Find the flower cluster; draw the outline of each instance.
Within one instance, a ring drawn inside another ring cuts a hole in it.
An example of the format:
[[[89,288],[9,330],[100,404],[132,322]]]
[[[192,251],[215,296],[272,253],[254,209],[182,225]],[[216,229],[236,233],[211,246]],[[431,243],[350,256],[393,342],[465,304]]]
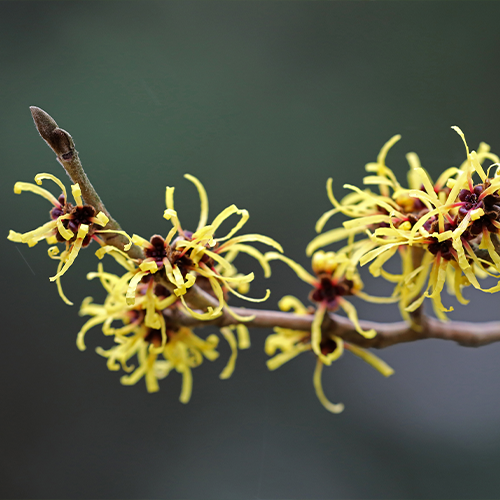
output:
[[[401,137],[396,135],[384,145],[375,163],[367,164],[366,169],[370,174],[364,178],[364,184],[377,186],[379,193],[345,184],[352,192],[339,202],[333,195],[331,178],[327,184],[327,193],[334,207],[320,218],[316,226],[317,231],[321,232],[326,222],[336,213],[341,213],[350,218],[341,227],[320,234],[308,245],[307,252],[310,256],[319,248],[344,239],[348,240],[346,248],[351,254],[351,266],[369,264],[371,275],[380,276],[395,284],[393,296],[398,299],[403,318],[412,321],[411,314],[421,306],[425,298],[431,298],[437,318],[447,320],[445,313],[451,310],[444,307],[441,300],[441,293],[446,283],[448,291],[462,304],[469,303],[462,295],[462,287],[470,285],[480,290],[492,293],[500,290],[500,281],[496,286],[486,289],[481,287],[477,278],[493,276],[498,278],[500,271],[500,258],[496,250],[498,244],[497,235],[500,229],[500,177],[492,169],[500,159],[490,152],[488,145],[482,142],[477,152],[469,150],[462,131],[457,127],[453,127],[463,140],[467,157],[461,166],[446,169],[434,184],[414,152],[407,155],[410,168],[408,176],[409,188],[403,188],[385,162],[388,151]],[[402,270],[400,274],[391,274],[382,267],[397,253],[402,257]],[[482,165],[487,160],[494,162],[486,172]],[[476,174],[480,180],[475,183],[473,178]]]
[[[84,336],[93,326],[102,325],[102,331],[105,336],[113,336],[115,345],[107,350],[100,348],[96,349],[98,353],[107,359],[108,370],[117,371],[121,369],[128,374],[121,376],[121,384],[132,385],[144,378],[148,392],[155,392],[159,390],[158,380],[165,378],[173,369],[181,374],[183,379],[180,401],[187,404],[192,394],[192,369],[200,365],[205,358],[213,362],[219,355],[216,349],[219,341],[217,335],[213,334],[204,339],[194,334],[191,328],[175,325],[170,325],[164,313],[168,310],[172,314],[178,313],[178,304],[171,300],[176,297],[149,276],[144,277],[136,288],[137,297],[133,305],[127,304],[123,278],[103,271],[103,265],[99,264],[98,271],[88,274],[89,279],[98,278],[108,294],[103,304],[96,304],[90,296],[83,301],[80,311],[81,316],[91,316],[78,333],[77,344],[80,350],[85,350]],[[250,347],[250,340],[247,327],[240,324],[237,328],[237,340],[233,332],[234,327],[224,327],[219,330],[227,341],[232,352],[226,366],[220,375],[221,380],[229,378],[234,370],[238,350]],[[133,358],[137,359],[138,367],[130,363]],[[120,326],[114,326],[118,322]]]
[[[249,289],[249,284],[254,278],[254,273],[243,275],[237,271],[233,261],[239,253],[245,253],[255,258],[268,278],[271,272],[267,257],[248,243],[260,242],[282,251],[281,246],[271,238],[256,234],[234,236],[249,218],[248,212],[233,205],[223,211],[208,225],[208,199],[203,185],[193,176],[185,175],[197,188],[201,203],[201,215],[196,232],[183,229],[173,203],[173,188],[167,186],[165,218],[172,221],[173,226],[165,238],[159,235],[152,236],[149,241],[134,234],[130,240],[142,249],[144,257],[133,259],[113,246],[102,246],[96,253],[99,258],[110,253],[127,271],[120,277],[103,271],[101,264],[97,273],[88,274],[89,279],[99,278],[108,295],[103,305],[94,304],[91,298],[86,298],[79,313],[92,316],[78,333],[77,344],[81,350],[85,349],[84,336],[89,329],[101,323],[103,334],[114,336],[117,345],[106,351],[98,349],[99,353],[108,358],[108,369],[115,370],[122,369],[133,372],[122,377],[122,383],[128,385],[136,383],[144,375],[149,392],[158,390],[158,379],[163,378],[173,369],[183,375],[182,403],[189,400],[192,382],[191,369],[199,365],[204,357],[210,360],[217,359],[218,336],[210,335],[205,341],[195,335],[191,329],[180,325],[175,319],[187,315],[201,321],[215,320],[225,312],[240,322],[237,326],[222,327],[220,331],[231,347],[232,354],[226,367],[221,374],[221,378],[228,378],[234,369],[238,348],[243,349],[250,346],[248,330],[243,324],[254,316],[240,316],[227,305],[228,293],[253,302],[265,301],[269,295],[269,289],[263,299],[248,298],[245,294]],[[194,286],[208,302],[205,312],[190,307],[188,294]],[[226,236],[216,237],[215,232],[225,220],[236,213],[241,218]],[[140,365],[134,370],[127,363],[135,355]],[[119,329],[112,326],[116,320],[123,324]],[[234,336],[235,329],[238,340]]]
[[[254,272],[245,275],[239,274],[233,262],[239,253],[245,253],[256,259],[263,269],[265,277],[269,277],[271,273],[267,258],[258,250],[247,243],[260,242],[283,252],[282,247],[272,238],[258,234],[234,236],[250,218],[247,211],[231,205],[222,212],[208,225],[208,200],[205,189],[199,180],[188,174],[184,176],[195,185],[200,196],[201,210],[199,222],[195,232],[184,229],[174,208],[173,187],[166,187],[166,207],[164,218],[171,221],[173,226],[165,238],[159,235],[152,236],[149,241],[135,234],[131,238],[132,242],[143,250],[144,258],[131,259],[123,252],[111,246],[102,247],[98,252],[100,259],[106,253],[112,254],[127,271],[120,283],[127,283],[126,300],[128,305],[133,305],[136,300],[136,291],[138,284],[146,278],[154,276],[154,280],[161,283],[172,293],[169,299],[173,302],[179,300],[186,311],[192,316],[200,320],[212,320],[222,315],[224,310],[240,321],[250,321],[251,316],[240,316],[227,306],[227,296],[231,294],[251,302],[261,302],[266,300],[270,293],[268,289],[263,298],[258,299],[245,296],[249,289],[249,284],[254,278]],[[190,307],[185,298],[195,283],[204,291],[213,304],[206,307],[206,311],[200,312]],[[216,237],[215,233],[222,223],[232,215],[241,217],[228,234],[222,237]]]
[[[105,272],[100,262],[97,271],[88,275],[89,279],[99,278],[108,295],[103,304],[96,304],[90,296],[85,299],[79,313],[91,317],[78,332],[77,345],[80,350],[85,350],[84,336],[94,326],[101,325],[104,335],[113,337],[116,345],[107,350],[98,347],[98,352],[108,360],[107,365],[110,370],[122,369],[128,373],[121,378],[123,384],[132,385],[144,376],[149,393],[158,391],[158,380],[165,377],[174,369],[184,377],[180,401],[187,402],[191,396],[192,380],[191,370],[202,363],[203,359],[214,360],[218,357],[218,336],[211,334],[204,340],[178,319],[187,316],[203,322],[213,320],[227,313],[239,324],[220,328],[221,335],[227,340],[232,353],[221,375],[223,379],[230,377],[234,369],[238,350],[250,347],[249,334],[244,322],[254,319],[251,315],[240,316],[226,304],[230,294],[256,303],[268,299],[269,289],[261,299],[247,297],[249,284],[254,278],[254,272],[244,275],[238,272],[233,260],[241,253],[247,253],[260,264],[266,278],[271,275],[268,259],[250,243],[262,243],[282,252],[281,246],[274,239],[258,234],[236,235],[249,218],[248,212],[232,205],[224,210],[208,225],[208,199],[205,189],[198,179],[190,175],[184,176],[197,187],[202,212],[195,232],[184,229],[174,208],[173,187],[166,187],[166,207],[164,218],[172,222],[172,227],[166,236],[155,235],[147,240],[135,234],[131,237],[122,231],[102,229],[108,222],[106,215],[83,203],[79,184],[71,186],[75,205],[68,202],[65,188],[60,180],[49,174],[40,174],[35,177],[37,185],[17,182],[14,192],[30,191],[43,196],[54,205],[50,213],[51,221],[36,229],[23,234],[11,231],[8,237],[11,241],[26,243],[32,247],[42,240],[55,245],[49,248],[49,257],[60,260],[56,275],[51,280],[56,281],[60,295],[66,303],[71,304],[62,292],[60,278],[75,260],[80,250],[94,240],[101,246],[95,253],[100,260],[108,253],[126,270],[121,276]],[[104,232],[115,232],[126,236],[131,242],[121,250],[102,241],[96,234]],[[234,215],[239,216],[239,220],[225,236],[217,237],[215,233],[226,219]],[[39,186],[43,179],[51,179],[61,188],[62,194],[57,198]],[[133,243],[139,248],[143,256],[133,258],[127,253]],[[60,256],[56,243],[65,243],[65,249]],[[137,358],[138,367],[129,364],[132,358]],[[201,302],[188,296],[192,291]]]

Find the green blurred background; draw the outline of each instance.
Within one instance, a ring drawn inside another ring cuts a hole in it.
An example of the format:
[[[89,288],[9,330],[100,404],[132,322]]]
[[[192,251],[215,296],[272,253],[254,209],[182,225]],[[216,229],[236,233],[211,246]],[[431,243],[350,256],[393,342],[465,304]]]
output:
[[[416,151],[432,176],[464,159],[463,143],[449,126],[460,125],[473,149],[484,139],[499,154],[500,3],[494,2],[0,2],[0,118],[2,233],[29,230],[48,220],[48,203],[30,194],[16,195],[11,191],[16,180],[31,181],[38,171],[65,177],[53,154],[35,132],[28,106],[41,106],[73,135],[85,168],[110,211],[128,231],[146,236],[166,232],[169,225],[163,218],[165,184],[176,186],[176,204],[186,227],[196,225],[199,199],[183,173],[197,175],[208,189],[212,216],[233,202],[252,215],[244,231],[271,235],[283,244],[287,255],[308,266],[303,249],[314,236],[314,221],[330,207],[325,190],[326,179],[333,175],[336,195],[342,196],[344,182],[361,184],[366,162],[373,161],[384,142],[398,132],[404,136],[391,152],[387,163],[404,179],[406,151]],[[87,335],[87,352],[78,352],[74,339],[84,319],[77,316],[79,302],[89,294],[102,301],[101,286],[84,278],[97,262],[92,251],[84,252],[63,279],[64,290],[77,306],[65,306],[48,278],[56,271],[43,243],[32,249],[2,239],[3,323],[1,344],[0,491],[1,498],[356,499],[498,498],[500,494],[500,344],[473,350],[436,340],[396,346],[378,353],[397,370],[388,381],[348,354],[324,372],[324,388],[330,399],[346,403],[345,413],[331,416],[317,401],[312,387],[313,357],[305,354],[272,373],[266,370],[263,344],[267,331],[252,331],[253,350],[241,352],[232,379],[217,379],[230,351],[222,344],[220,359],[194,370],[194,393],[189,405],[179,404],[180,376],[171,374],[156,395],[147,394],[143,383],[124,388],[93,349],[110,344],[96,328]],[[259,297],[268,285],[273,291],[267,305],[274,308],[281,295],[292,292],[306,301],[308,289],[286,266],[276,262],[271,280],[257,279],[251,293]],[[475,320],[498,319],[498,297],[468,293],[472,304],[451,314],[453,318]],[[397,309],[357,303],[360,316],[369,319],[398,320]],[[391,292],[386,284],[368,280],[367,289],[379,295]]]

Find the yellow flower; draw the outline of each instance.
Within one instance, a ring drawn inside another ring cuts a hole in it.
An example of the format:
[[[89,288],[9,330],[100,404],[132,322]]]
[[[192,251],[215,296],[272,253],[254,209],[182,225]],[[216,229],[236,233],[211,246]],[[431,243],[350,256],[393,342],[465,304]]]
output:
[[[46,240],[48,244],[65,243],[65,249],[60,255],[57,246],[53,246],[48,249],[49,258],[59,260],[56,275],[49,279],[56,282],[59,294],[65,303],[73,305],[65,296],[61,287],[60,278],[74,262],[81,248],[88,246],[93,239],[102,244],[95,234],[105,232],[122,232],[96,229],[96,225],[103,227],[110,221],[103,212],[96,213],[92,206],[83,204],[80,187],[77,183],[71,186],[73,196],[76,206],[67,201],[66,188],[60,180],[51,174],[42,173],[35,176],[36,185],[31,183],[17,182],[14,187],[14,193],[19,194],[27,190],[43,197],[54,205],[50,212],[51,221],[35,229],[25,233],[9,232],[8,239],[15,242],[26,243],[31,247],[35,245],[40,241]],[[49,179],[56,183],[61,189],[62,193],[57,199],[48,191],[40,186],[43,179]]]
[[[321,349],[322,334],[321,327],[325,319],[327,311],[335,311],[339,308],[342,308],[355,327],[356,331],[366,338],[373,338],[376,334],[376,330],[362,330],[355,307],[344,297],[354,295],[366,300],[378,303],[393,302],[397,299],[392,298],[374,297],[362,292],[363,285],[355,266],[347,254],[319,251],[313,256],[312,266],[316,276],[313,276],[297,263],[287,257],[274,252],[268,252],[265,257],[269,260],[280,260],[286,263],[295,271],[299,278],[314,287],[310,295],[310,300],[317,305],[311,330],[312,335],[311,340],[312,349],[324,365],[329,365],[339,355],[337,350],[326,356]]]
[[[162,312],[176,302],[176,298],[164,287],[159,284],[155,283],[153,279],[146,279],[138,285],[138,297],[134,305],[127,304],[126,295],[127,281],[122,277],[104,271],[101,263],[99,263],[97,272],[88,273],[87,278],[91,280],[98,277],[107,294],[104,304],[100,305],[93,303],[92,298],[88,297],[83,301],[80,311],[80,315],[89,315],[93,317],[84,324],[77,336],[77,345],[80,350],[85,350],[84,338],[88,330],[99,324],[103,324],[102,330],[105,335],[120,336],[128,333],[135,328],[137,322],[142,323],[147,327],[158,330],[162,333],[163,345],[167,341],[165,321]],[[122,321],[125,325],[118,329],[112,326],[114,321]]]
[[[369,351],[343,341],[341,338],[332,335],[328,336],[322,336],[319,346],[321,355],[317,355],[317,360],[313,378],[313,383],[318,399],[327,410],[333,413],[341,413],[345,406],[341,403],[334,404],[330,402],[325,395],[322,387],[321,378],[322,369],[325,364],[330,364],[341,356],[345,348],[371,365],[386,377],[391,375],[395,372],[383,361]],[[299,331],[276,327],[273,334],[269,335],[266,340],[265,347],[266,354],[273,357],[267,361],[267,365],[270,370],[274,370],[303,352],[313,350],[312,341],[313,333],[306,331]],[[293,310],[295,314],[309,314],[308,309],[296,298],[292,296],[285,296],[280,301],[279,306],[282,311]]]
[[[92,316],[83,326],[77,336],[77,344],[81,351],[85,349],[84,336],[93,326],[102,325],[102,334],[114,337],[116,345],[107,350],[97,348],[98,353],[107,358],[107,367],[114,372],[121,368],[128,374],[121,377],[122,385],[133,385],[144,377],[148,392],[155,392],[159,390],[158,380],[164,378],[174,369],[183,376],[180,402],[187,403],[191,397],[192,387],[192,369],[200,365],[204,358],[213,361],[219,356],[217,349],[219,338],[215,335],[210,335],[204,340],[194,334],[190,328],[183,327],[175,328],[166,324],[163,311],[168,308],[176,308],[176,296],[172,294],[164,287],[148,277],[137,286],[137,299],[133,305],[127,303],[125,294],[120,292],[120,288],[124,283],[123,279],[113,274],[104,272],[101,263],[97,272],[88,274],[89,279],[98,278],[108,293],[104,304],[95,304],[89,296],[83,301],[80,314]],[[228,379],[234,370],[238,349],[244,349],[250,346],[248,330],[243,324],[238,326],[221,328],[221,333],[227,341],[231,349],[231,355],[226,366],[220,374],[221,379]],[[138,367],[129,364],[133,357],[137,357]],[[112,325],[118,320],[123,325],[117,328]],[[237,339],[233,332],[235,328],[237,332]]]
[[[248,243],[259,242],[270,246],[282,252],[281,246],[271,238],[257,234],[233,236],[245,224],[249,217],[248,212],[232,205],[221,212],[211,224],[207,224],[208,216],[208,198],[201,182],[191,175],[185,175],[197,188],[201,203],[201,211],[199,223],[194,233],[183,228],[174,207],[174,188],[166,187],[166,208],[163,216],[172,222],[173,226],[166,238],[158,235],[153,236],[149,241],[137,235],[133,235],[132,241],[144,249],[145,259],[138,263],[139,270],[132,270],[129,274],[130,280],[126,298],[130,304],[134,303],[136,286],[144,276],[160,272],[175,294],[181,301],[185,309],[193,316],[202,320],[214,319],[222,314],[223,309],[227,304],[225,294],[229,293],[252,302],[260,302],[267,299],[270,293],[268,289],[263,299],[250,298],[243,294],[248,291],[248,285],[254,278],[253,272],[246,275],[238,274],[233,262],[239,253],[245,253],[255,258],[263,268],[265,277],[270,276],[270,267],[264,255]],[[196,282],[219,302],[215,307],[209,306],[206,312],[197,312],[190,308],[183,297]],[[232,215],[237,215],[241,218],[226,236],[216,238],[215,233],[223,222]],[[241,317],[228,308],[228,312],[240,321],[249,321],[253,317]]]

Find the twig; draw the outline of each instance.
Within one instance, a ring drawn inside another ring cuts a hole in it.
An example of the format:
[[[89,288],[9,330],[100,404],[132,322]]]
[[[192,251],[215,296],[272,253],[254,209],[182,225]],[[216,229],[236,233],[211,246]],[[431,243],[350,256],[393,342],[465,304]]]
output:
[[[105,228],[111,230],[121,230],[120,225],[112,217],[105,207],[99,196],[90,182],[83,168],[73,140],[70,134],[66,131],[58,127],[54,119],[43,110],[35,106],[31,106],[30,110],[37,129],[40,135],[54,152],[58,160],[74,183],[78,183],[80,187],[84,201],[95,208],[96,212],[102,211],[110,219]],[[114,233],[101,233],[102,238],[106,244],[115,246],[123,251],[123,246],[129,242],[124,236]],[[129,256],[133,258],[138,258],[143,257],[141,249],[134,245],[128,252]]]
[[[361,326],[364,330],[375,329],[378,335],[371,339],[365,338],[356,331],[349,319],[335,314],[330,314],[330,323],[324,326],[323,333],[337,336],[353,344],[367,348],[385,348],[397,344],[426,339],[437,339],[453,341],[465,347],[478,347],[500,341],[500,322],[475,323],[450,321],[445,323],[422,314],[420,332],[412,328],[405,322],[383,323],[360,321]],[[286,312],[240,308],[231,308],[234,312],[241,316],[255,316],[255,318],[245,323],[248,327],[265,328],[280,327],[303,331],[310,331],[314,315],[299,315]],[[216,319],[209,321],[201,321],[187,314],[183,314],[175,310],[165,310],[164,315],[171,326],[179,326],[200,327],[211,325],[219,327],[239,324],[238,320],[226,312]]]

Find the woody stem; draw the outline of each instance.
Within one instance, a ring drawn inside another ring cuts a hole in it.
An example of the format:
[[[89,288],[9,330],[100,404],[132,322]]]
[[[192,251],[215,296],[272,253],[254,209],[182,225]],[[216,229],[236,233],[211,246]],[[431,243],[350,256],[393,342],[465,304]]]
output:
[[[90,182],[83,168],[73,140],[71,136],[67,131],[60,129],[54,119],[43,110],[35,106],[31,106],[30,110],[37,129],[40,135],[54,152],[58,161],[63,167],[73,182],[79,184],[84,201],[93,207],[98,212],[102,212],[108,217],[109,221],[104,229],[121,231],[121,227],[113,218],[105,207],[98,194]],[[106,244],[115,246],[123,251],[123,246],[129,242],[126,237],[115,233],[101,233],[102,238]],[[141,248],[134,245],[128,252],[130,258],[139,258],[143,256]]]
[[[364,337],[357,332],[349,319],[332,313],[328,315],[331,321],[324,323],[323,333],[337,336],[350,343],[366,348],[383,348],[402,343],[426,339],[437,339],[454,341],[465,347],[478,347],[500,341],[500,322],[493,322],[477,323],[452,321],[444,323],[434,318],[420,314],[421,329],[417,331],[405,322],[381,323],[366,321],[360,321],[361,329],[366,330],[375,329],[377,334],[374,338],[370,339]],[[231,308],[235,313],[241,316],[255,316],[251,320],[243,322],[246,326],[256,328],[269,328],[278,327],[310,332],[313,320],[313,315],[299,315],[287,312],[241,308]],[[225,311],[221,316],[209,321],[203,321],[182,313],[178,310],[165,310],[164,315],[169,326],[174,327],[178,326],[199,327],[214,325],[218,327],[233,325],[242,323]]]

